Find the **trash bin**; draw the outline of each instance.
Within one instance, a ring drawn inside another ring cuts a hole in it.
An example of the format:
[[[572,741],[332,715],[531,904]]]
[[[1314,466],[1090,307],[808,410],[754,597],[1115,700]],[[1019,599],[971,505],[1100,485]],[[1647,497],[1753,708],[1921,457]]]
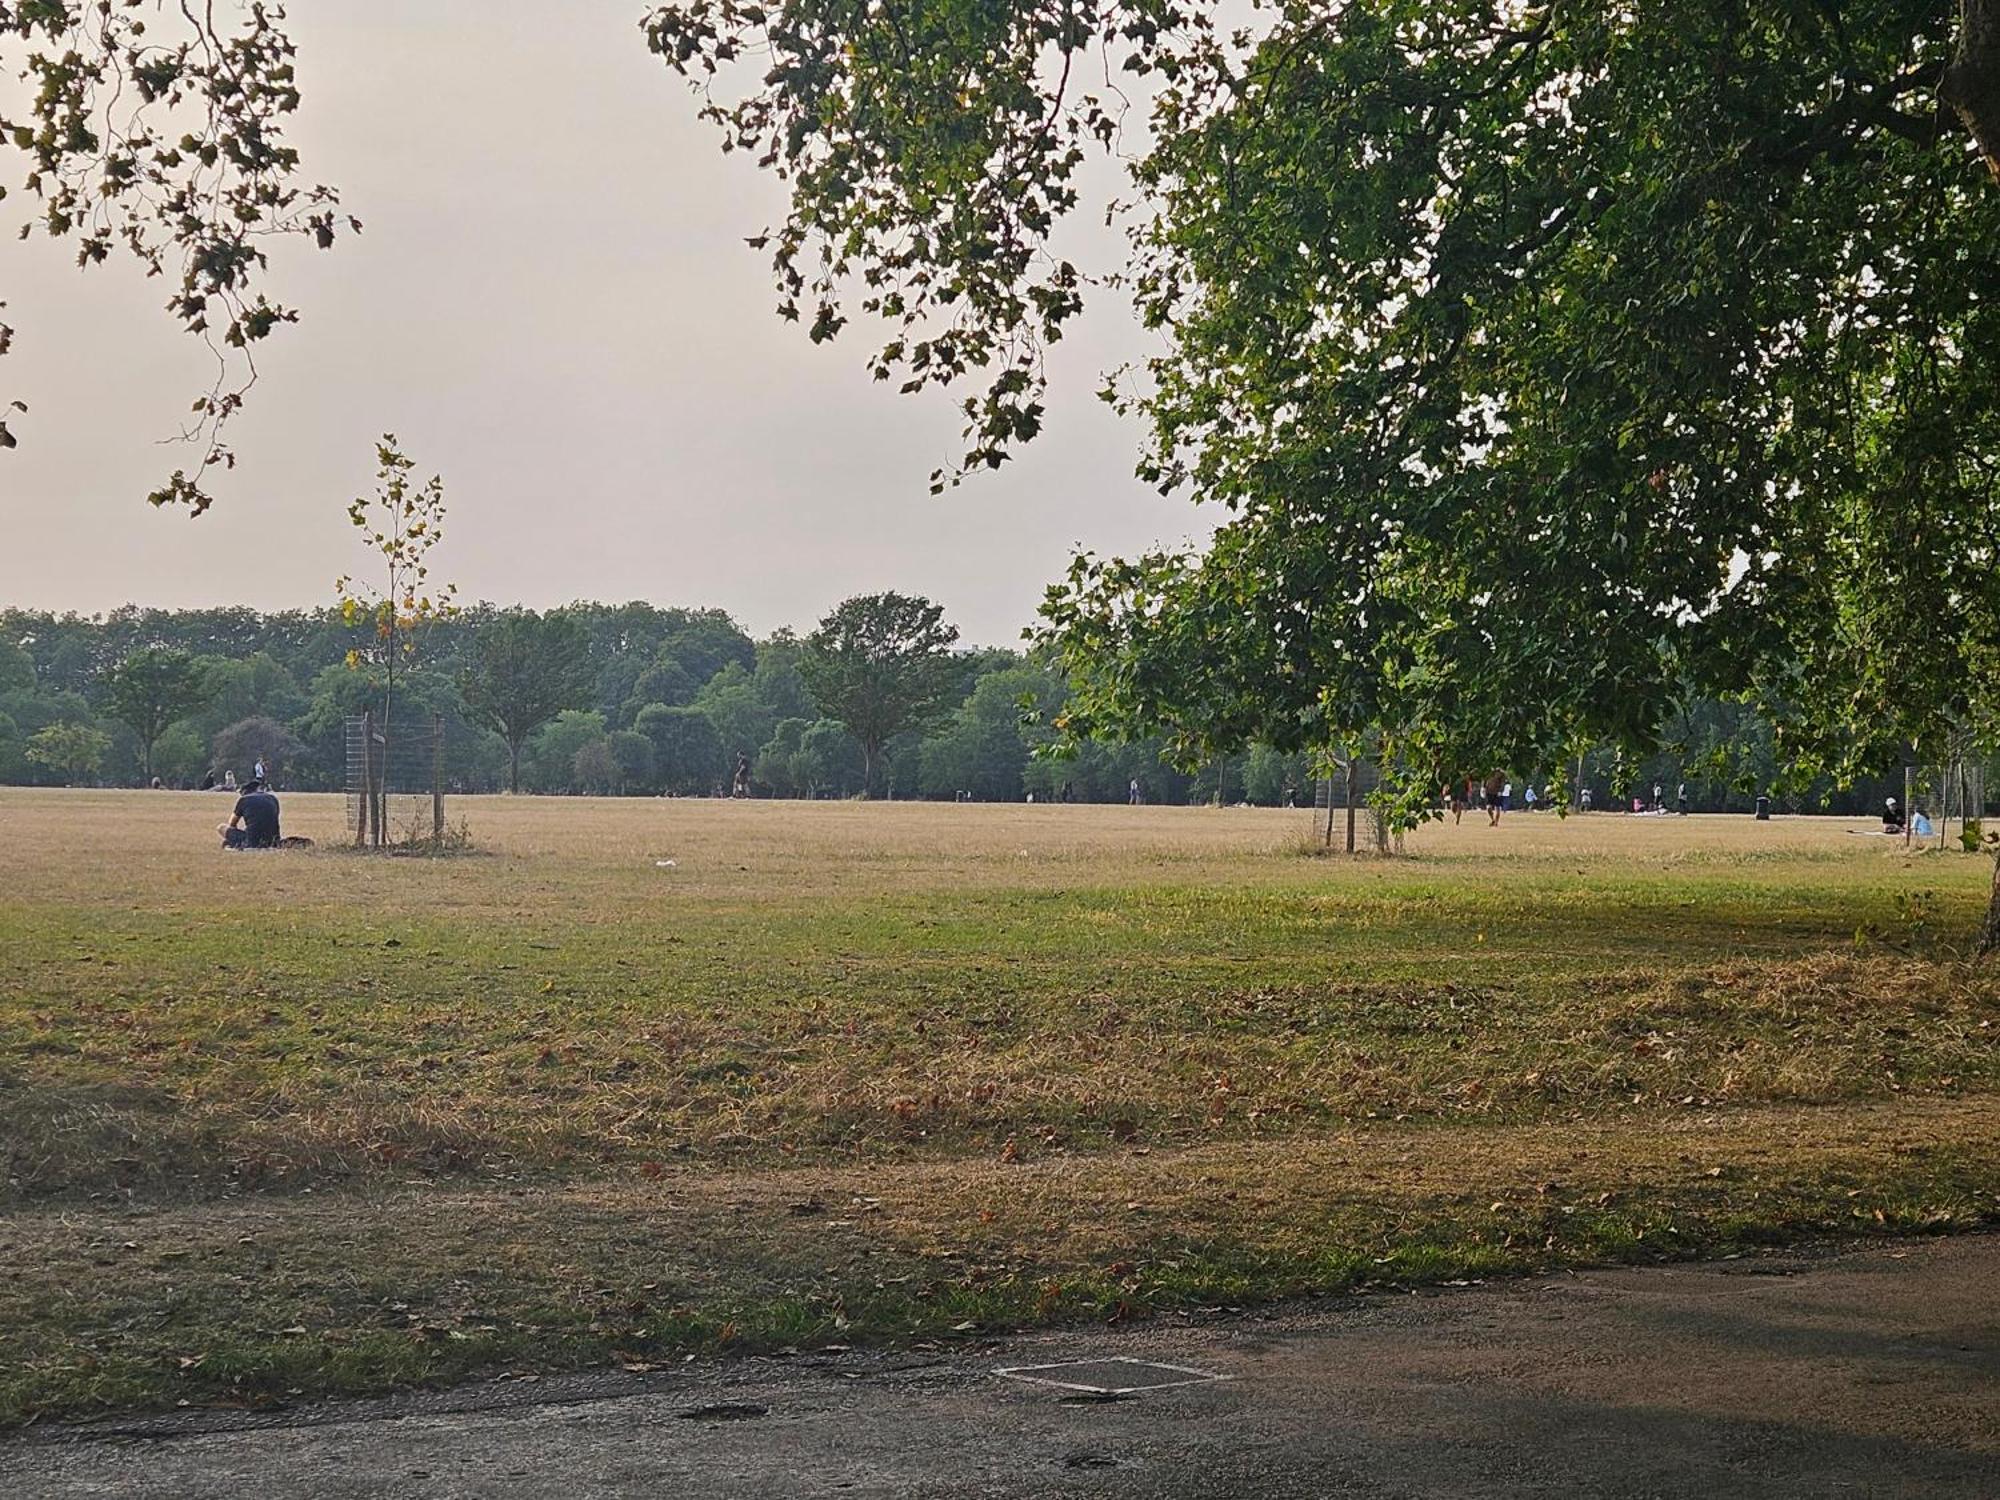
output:
[[[1768,821],[1770,817],[1770,799],[1768,795],[1759,795],[1755,800],[1755,819],[1759,821]]]

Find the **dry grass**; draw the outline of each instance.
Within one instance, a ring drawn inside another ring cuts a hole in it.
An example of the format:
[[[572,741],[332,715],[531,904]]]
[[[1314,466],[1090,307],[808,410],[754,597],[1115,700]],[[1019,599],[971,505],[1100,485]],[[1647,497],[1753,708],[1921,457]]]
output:
[[[1904,849],[1837,820],[1519,817],[1420,830],[1402,861],[1298,859],[1311,815],[1235,810],[475,799],[455,803],[485,858],[370,860],[335,851],[225,856],[211,847],[217,802],[195,794],[0,793],[0,1128],[8,1335],[0,1417],[121,1402],[356,1388],[447,1376],[499,1360],[564,1364],[645,1350],[929,1329],[1504,1269],[1566,1258],[1676,1252],[1838,1227],[1960,1225],[1992,1216],[2000,1133],[2000,974],[1957,955],[1990,879],[1983,860]],[[336,799],[288,797],[287,830],[338,839]]]

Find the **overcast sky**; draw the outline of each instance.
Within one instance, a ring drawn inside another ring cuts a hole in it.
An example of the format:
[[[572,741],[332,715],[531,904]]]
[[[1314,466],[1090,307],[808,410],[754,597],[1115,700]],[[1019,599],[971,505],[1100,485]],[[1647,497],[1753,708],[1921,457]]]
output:
[[[459,584],[462,597],[543,607],[579,598],[722,606],[758,635],[784,624],[807,627],[843,596],[893,587],[938,598],[971,643],[1010,644],[1077,545],[1120,554],[1189,538],[1198,517],[1131,478],[1136,433],[1093,398],[1099,371],[1148,348],[1125,308],[1107,299],[1058,347],[1048,431],[1013,464],[938,498],[926,493],[930,469],[961,451],[949,399],[899,397],[865,373],[866,325],[819,349],[775,317],[767,260],[742,242],[781,213],[777,184],[741,156],[723,157],[683,85],[644,50],[637,0],[589,0],[557,7],[520,0],[302,0],[291,10],[306,104],[293,132],[311,178],[335,183],[367,231],[327,254],[289,246],[275,262],[271,293],[303,313],[259,355],[264,377],[230,437],[240,462],[208,516],[152,512],[142,496],[191,453],[167,444],[212,365],[161,309],[165,289],[125,263],[79,273],[70,245],[0,236],[0,293],[18,337],[0,369],[0,397],[30,400],[18,450],[0,455],[0,603],[95,612],[121,604],[307,606],[332,602],[332,579],[365,565],[345,523],[345,502],[371,485],[375,436],[393,430],[424,471],[445,475],[450,514],[434,572]],[[9,189],[19,188],[19,156],[0,153]],[[0,218],[14,223],[25,199],[12,195]],[[1102,254],[1117,242],[1084,230]]]

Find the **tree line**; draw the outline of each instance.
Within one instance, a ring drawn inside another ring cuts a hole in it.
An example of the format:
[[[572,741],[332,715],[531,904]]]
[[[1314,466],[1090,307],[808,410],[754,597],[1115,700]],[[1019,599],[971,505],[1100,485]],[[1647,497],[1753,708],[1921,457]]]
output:
[[[426,624],[416,657],[398,668],[394,703],[402,723],[444,719],[449,781],[460,791],[703,796],[728,790],[744,760],[754,793],[761,796],[1123,800],[1136,779],[1148,800],[1198,800],[1205,780],[1169,765],[1156,742],[1095,746],[1062,763],[1034,759],[1067,695],[1062,680],[1032,653],[960,646],[935,603],[886,593],[847,601],[806,637],[784,629],[757,640],[721,609],[579,603],[542,613],[477,604]],[[381,705],[387,661],[369,655],[373,621],[335,608],[262,613],[244,607],[172,611],[128,607],[97,616],[0,609],[0,784],[197,786],[211,773],[245,776],[260,759],[285,788],[329,791],[345,784],[345,720]],[[1304,759],[1262,757],[1248,782],[1266,802],[1303,783]]]
[[[962,647],[934,602],[889,593],[849,599],[804,636],[787,629],[756,640],[721,609],[579,603],[543,613],[478,604],[426,624],[419,652],[397,677],[397,713],[405,721],[444,719],[449,782],[459,791],[613,795],[713,795],[730,790],[740,761],[757,796],[1125,802],[1135,781],[1145,802],[1311,803],[1316,769],[1309,756],[1256,744],[1190,769],[1173,763],[1162,741],[1084,742],[1066,759],[1036,755],[1055,740],[1070,688],[1041,652]],[[244,607],[172,611],[127,607],[97,616],[0,609],[0,784],[188,787],[263,762],[285,788],[328,791],[343,786],[345,720],[381,704],[385,664],[363,654],[373,625],[337,608],[262,613]],[[1791,780],[1770,725],[1742,705],[1692,699],[1653,752],[1591,751],[1581,769],[1601,808],[1685,783],[1697,811],[1747,810],[1757,793],[1776,791],[1781,809],[1865,812],[1901,790],[1899,772],[1841,787],[1823,778]],[[1522,766],[1520,785],[1575,781],[1573,768]]]

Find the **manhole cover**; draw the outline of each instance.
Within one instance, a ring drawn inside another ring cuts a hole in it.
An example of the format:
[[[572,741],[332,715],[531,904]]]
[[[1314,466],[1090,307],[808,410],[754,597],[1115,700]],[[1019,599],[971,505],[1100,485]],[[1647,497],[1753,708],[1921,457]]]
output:
[[[1140,1392],[1226,1379],[1230,1377],[1194,1368],[1121,1356],[1020,1367],[1002,1367],[995,1372],[1002,1377],[1105,1397],[1129,1395]]]

